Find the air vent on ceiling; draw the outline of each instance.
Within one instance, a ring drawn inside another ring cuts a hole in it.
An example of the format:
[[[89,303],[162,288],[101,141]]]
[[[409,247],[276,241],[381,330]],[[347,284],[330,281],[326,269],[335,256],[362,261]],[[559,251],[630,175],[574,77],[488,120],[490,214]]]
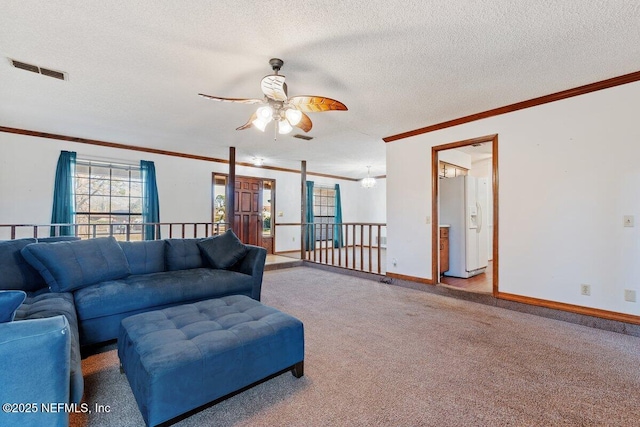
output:
[[[300,134],[296,134],[292,136],[295,138],[306,140],[312,140],[313,138],[313,137]]]
[[[16,68],[40,74],[62,80],[66,80],[66,74],[63,72],[53,70],[22,62],[16,60],[10,59],[12,65]]]

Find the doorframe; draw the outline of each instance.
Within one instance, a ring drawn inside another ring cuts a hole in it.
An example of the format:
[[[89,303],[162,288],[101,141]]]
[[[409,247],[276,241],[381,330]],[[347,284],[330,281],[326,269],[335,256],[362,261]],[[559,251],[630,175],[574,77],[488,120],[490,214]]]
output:
[[[438,155],[440,151],[458,148],[479,143],[492,143],[492,171],[493,211],[493,275],[492,280],[493,282],[492,293],[494,297],[498,297],[499,275],[499,252],[498,248],[499,234],[499,217],[498,204],[499,194],[498,189],[499,185],[498,172],[498,134],[493,134],[476,138],[453,142],[442,145],[432,147],[432,275],[434,284],[440,283],[439,270],[439,184]]]
[[[272,210],[271,229],[271,236],[273,240],[273,252],[276,253],[276,231],[275,222],[276,190],[276,179],[256,176],[242,175],[236,175],[236,179],[241,178],[255,179],[263,181],[270,181],[272,184],[272,201],[271,206]],[[226,177],[227,183],[225,186],[225,216],[230,228],[232,229],[235,221],[234,218],[230,219],[228,214],[229,192],[229,188],[228,184],[229,178],[229,174],[220,172],[212,172],[211,199],[212,222],[214,219],[214,215],[213,211],[215,200],[215,176],[222,176]],[[262,198],[263,194],[261,193],[260,197],[261,207],[265,206]]]

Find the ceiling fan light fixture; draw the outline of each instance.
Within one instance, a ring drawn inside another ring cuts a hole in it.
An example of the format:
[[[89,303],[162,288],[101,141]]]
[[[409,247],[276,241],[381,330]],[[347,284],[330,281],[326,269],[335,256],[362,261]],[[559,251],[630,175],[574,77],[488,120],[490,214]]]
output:
[[[270,122],[272,120],[273,114],[273,110],[269,105],[258,108],[256,112],[257,117],[265,122],[265,124]]]
[[[257,105],[259,106],[246,123],[236,128],[236,130],[244,130],[253,126],[264,132],[267,124],[273,121],[278,123],[278,127],[274,129],[274,141],[278,134],[289,134],[295,126],[308,133],[312,127],[312,122],[306,113],[330,111],[347,111],[346,105],[334,99],[320,96],[295,96],[289,97],[284,75],[278,74],[284,62],[280,59],[272,58],[269,62],[275,74],[266,75],[261,81],[261,87],[264,98],[230,98],[207,95],[202,93],[197,94],[205,98],[218,101]]]
[[[269,121],[266,121],[258,117],[256,119],[252,121],[252,125],[259,129],[260,131],[264,132]]]
[[[281,134],[286,134],[290,133],[293,129],[293,128],[289,122],[285,119],[286,120],[280,120],[278,123],[278,133]]]
[[[300,122],[302,118],[302,112],[296,109],[295,109],[290,108],[285,111],[286,120],[287,119],[292,126],[295,126],[300,123]]]

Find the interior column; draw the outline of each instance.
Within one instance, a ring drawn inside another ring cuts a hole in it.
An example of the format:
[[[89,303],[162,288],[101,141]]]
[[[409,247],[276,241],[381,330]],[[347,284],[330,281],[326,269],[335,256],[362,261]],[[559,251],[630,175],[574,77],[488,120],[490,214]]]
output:
[[[236,172],[236,151],[235,147],[230,147],[229,152],[229,167],[227,184],[226,193],[226,210],[227,222],[232,230],[235,226],[235,194]]]
[[[306,161],[302,160],[301,163],[301,223],[300,246],[300,252],[301,260],[305,260],[305,246],[304,242],[305,238],[305,227],[304,225],[306,221],[307,211],[306,201],[307,197],[306,176]]]

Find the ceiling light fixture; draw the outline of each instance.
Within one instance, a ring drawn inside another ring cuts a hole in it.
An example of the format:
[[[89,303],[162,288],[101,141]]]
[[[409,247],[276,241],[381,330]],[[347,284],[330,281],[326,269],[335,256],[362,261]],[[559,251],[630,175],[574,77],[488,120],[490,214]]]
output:
[[[370,174],[370,167],[372,166],[367,166],[368,171],[367,173],[367,177],[362,179],[361,182],[361,186],[366,189],[368,189],[372,188],[376,185],[376,181],[375,178],[371,177]]]
[[[274,127],[274,141],[278,134],[288,134],[296,127],[306,132],[310,131],[312,127],[311,119],[304,113],[330,111],[344,111],[348,108],[338,100],[319,96],[297,96],[289,97],[284,75],[278,73],[285,62],[278,58],[272,58],[269,62],[274,73],[264,77],[261,81],[261,88],[264,95],[263,99],[253,98],[227,98],[208,95],[200,93],[199,95],[205,98],[218,101],[261,105],[251,117],[248,122],[236,129],[243,130],[253,126],[264,132],[271,121],[278,124]]]
[[[264,158],[254,157],[252,160],[254,166],[263,166],[264,162]]]

